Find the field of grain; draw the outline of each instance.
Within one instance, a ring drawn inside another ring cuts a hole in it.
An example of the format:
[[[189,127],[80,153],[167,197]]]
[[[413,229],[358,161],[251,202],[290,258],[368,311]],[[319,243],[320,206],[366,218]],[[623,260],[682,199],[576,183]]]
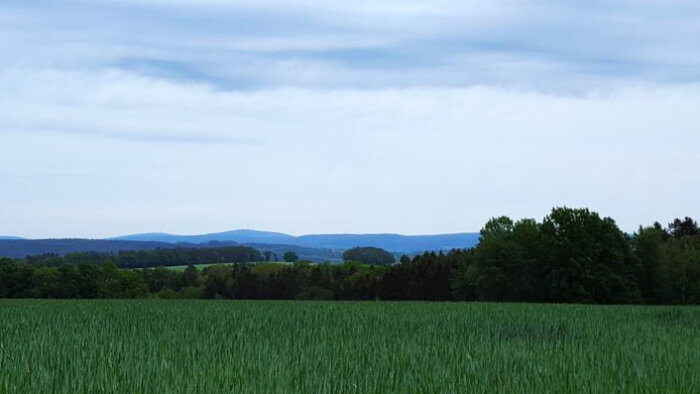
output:
[[[280,269],[280,267],[288,266],[292,265],[292,263],[281,261],[275,261],[271,262],[261,262],[249,263],[255,270],[256,266],[259,269]],[[233,264],[219,263],[212,263],[210,264],[198,264],[194,265],[199,271],[212,266],[216,266],[231,265]],[[188,265],[180,265],[176,266],[168,266],[164,268],[166,268],[177,271],[183,271],[187,269]]]
[[[60,301],[0,300],[0,392],[71,392],[273,392],[296,393],[341,392],[381,393],[394,392],[594,392],[700,392],[700,307],[663,307],[448,303],[385,303],[202,301]]]
[[[193,265],[200,271],[211,266],[222,265],[226,265],[222,263],[214,263],[212,264],[199,264]],[[169,266],[164,268],[166,268],[177,271],[184,271],[189,266],[187,265],[180,265],[176,266]]]

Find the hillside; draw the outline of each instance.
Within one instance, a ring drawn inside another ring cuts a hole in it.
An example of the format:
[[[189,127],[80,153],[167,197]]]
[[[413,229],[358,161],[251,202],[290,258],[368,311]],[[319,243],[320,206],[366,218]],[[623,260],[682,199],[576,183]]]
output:
[[[43,239],[39,240],[11,239],[1,239],[0,244],[0,257],[23,258],[29,255],[54,254],[63,255],[67,253],[82,252],[100,252],[104,253],[113,252],[179,248],[213,248],[237,245],[250,246],[255,248],[261,252],[269,251],[280,257],[287,251],[294,251],[302,259],[316,261],[340,261],[340,253],[324,249],[304,247],[296,245],[248,243],[240,243],[229,241],[213,241],[202,243],[174,242],[167,242],[124,240],[67,239]]]
[[[150,233],[129,235],[113,238],[117,240],[170,242],[168,243],[183,242],[196,243],[214,241],[230,241],[240,243],[273,244],[286,244],[314,248],[342,250],[360,246],[370,246],[382,248],[397,253],[414,253],[429,250],[448,250],[456,248],[469,248],[475,246],[478,242],[479,233],[465,233],[430,235],[417,235],[411,236],[396,234],[321,234],[294,236],[282,233],[248,230],[236,230],[232,231],[197,235],[178,235],[163,233]]]
[[[269,251],[280,256],[287,251],[294,251],[302,259],[316,261],[340,261],[343,250],[358,247],[378,247],[396,254],[412,254],[433,251],[470,248],[478,243],[479,233],[466,233],[431,235],[369,234],[319,234],[295,236],[277,232],[246,230],[235,230],[226,232],[192,235],[180,235],[164,233],[148,233],[127,235],[108,239],[25,239],[14,237],[0,237],[0,256],[18,258],[33,255],[52,253],[61,255],[74,252],[109,252],[163,249],[178,247],[188,248],[217,247],[237,245],[251,246],[262,252]]]

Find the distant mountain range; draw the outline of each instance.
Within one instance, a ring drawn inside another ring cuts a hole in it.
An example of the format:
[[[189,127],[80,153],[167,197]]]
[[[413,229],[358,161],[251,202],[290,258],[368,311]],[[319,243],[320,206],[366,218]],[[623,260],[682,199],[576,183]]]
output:
[[[257,243],[292,244],[295,237],[287,234],[272,232],[249,230],[234,230],[232,231],[195,235],[180,235],[158,232],[127,235],[111,238],[113,240],[142,241],[151,241],[173,243],[181,242],[196,243],[200,243],[214,241],[230,241],[240,243],[252,242]]]
[[[281,257],[285,251],[295,251],[301,259],[316,261],[340,261],[343,250],[360,246],[372,246],[385,249],[396,254],[410,254],[459,248],[470,248],[478,243],[479,233],[466,233],[410,236],[395,234],[323,234],[294,236],[282,233],[248,230],[235,230],[226,232],[196,235],[178,235],[163,233],[148,233],[128,235],[109,239],[43,239],[37,240],[6,236],[0,237],[0,257],[22,258],[26,256],[49,253],[64,254],[74,252],[116,252],[124,250],[143,250],[180,247],[185,248],[216,247],[235,245],[244,245],[254,247],[262,252],[269,251]]]
[[[419,235],[411,236],[396,234],[323,234],[294,236],[282,233],[250,230],[235,230],[225,232],[196,235],[176,235],[164,233],[149,233],[129,235],[112,238],[116,240],[139,241],[152,241],[172,243],[182,242],[197,243],[215,241],[230,241],[239,243],[280,244],[296,245],[305,247],[342,250],[360,246],[370,246],[382,248],[396,253],[413,253],[431,250],[449,250],[455,248],[469,248],[474,246],[478,243],[479,233],[463,233],[432,235]]]

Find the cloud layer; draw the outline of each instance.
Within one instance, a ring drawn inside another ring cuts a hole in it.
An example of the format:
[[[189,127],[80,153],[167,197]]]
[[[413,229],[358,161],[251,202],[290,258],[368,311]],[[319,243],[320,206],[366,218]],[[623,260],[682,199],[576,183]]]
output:
[[[557,2],[483,4],[479,2],[356,2],[338,7],[327,2],[221,1],[117,0],[101,2],[9,1],[0,6],[0,91],[0,176],[7,192],[0,197],[0,233],[34,236],[105,236],[129,232],[158,230],[191,233],[249,226],[297,233],[389,231],[421,233],[477,230],[488,217],[501,214],[542,217],[552,205],[585,205],[617,218],[625,229],[681,215],[696,215],[700,191],[697,164],[700,61],[700,7],[694,2],[621,1],[568,4]]]

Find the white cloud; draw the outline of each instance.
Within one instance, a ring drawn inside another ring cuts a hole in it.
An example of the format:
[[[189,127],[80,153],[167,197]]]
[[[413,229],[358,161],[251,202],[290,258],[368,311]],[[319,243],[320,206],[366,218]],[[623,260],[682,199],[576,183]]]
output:
[[[434,2],[410,1],[329,3],[318,1],[289,2],[275,1],[118,1],[99,2],[68,2],[29,6],[15,1],[3,7],[19,22],[0,25],[0,44],[7,49],[0,56],[4,65],[103,69],[124,66],[124,60],[153,62],[146,68],[157,76],[211,83],[225,89],[241,87],[360,88],[383,88],[421,86],[457,87],[482,85],[523,87],[538,90],[576,93],[634,83],[683,83],[700,80],[700,45],[695,38],[700,34],[700,6],[692,2],[589,2],[572,4],[553,1],[533,3],[514,1],[498,3],[443,1]]]
[[[219,91],[206,85],[180,83],[116,71],[85,73],[61,70],[15,70],[1,75],[0,85],[6,94],[0,119],[0,143],[6,152],[0,159],[5,188],[19,192],[2,194],[0,232],[32,236],[66,235],[112,235],[122,232],[157,230],[196,232],[247,226],[296,232],[341,231],[401,231],[411,233],[475,230],[491,215],[541,216],[554,204],[586,205],[618,218],[625,229],[683,214],[696,214],[700,176],[694,169],[699,140],[697,110],[700,105],[700,87],[645,86],[577,97],[491,87],[383,89],[277,89],[242,92]]]
[[[691,1],[543,2],[372,1],[346,2],[112,0],[101,2],[25,2],[10,0],[0,5],[0,174],[5,192],[0,195],[0,233],[33,236],[102,236],[153,230],[192,233],[248,226],[296,233],[338,231],[393,231],[421,233],[477,230],[490,215],[542,216],[554,205],[587,206],[617,218],[627,231],[640,224],[685,215],[700,216],[697,162],[700,97],[700,43],[700,5]]]

